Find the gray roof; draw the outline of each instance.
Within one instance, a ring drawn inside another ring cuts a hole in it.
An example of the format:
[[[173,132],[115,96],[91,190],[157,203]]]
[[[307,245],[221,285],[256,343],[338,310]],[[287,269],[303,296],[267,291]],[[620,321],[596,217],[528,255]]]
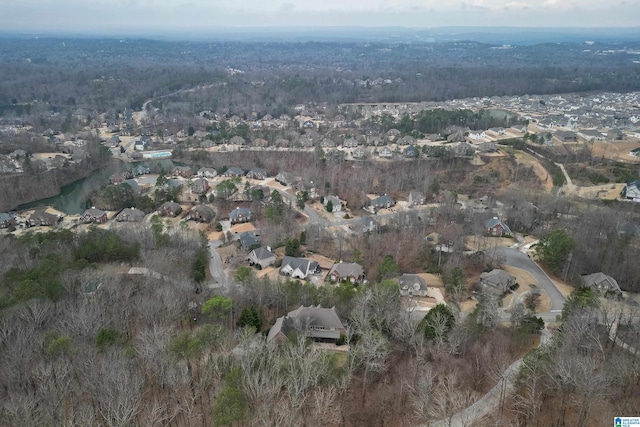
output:
[[[247,174],[268,176],[267,175],[267,171],[265,169],[261,168],[252,168]]]
[[[495,269],[490,272],[485,272],[480,275],[480,283],[501,289],[507,286],[511,283],[515,283],[516,277],[500,269]]]
[[[232,211],[230,212],[229,217],[231,219],[236,219],[240,216],[238,215],[243,215],[247,217],[251,215],[251,213],[250,209],[246,208],[237,207]]]
[[[194,207],[193,210],[195,212],[201,217],[206,220],[211,220],[215,217],[215,213],[213,209],[211,207],[201,204]]]
[[[131,219],[135,221],[141,221],[145,218],[145,214],[144,212],[134,208],[126,208],[122,210],[120,214],[118,214],[118,218],[124,217],[127,216]]]
[[[499,224],[504,228],[505,234],[512,234],[512,233],[509,227],[502,221],[495,217],[486,220],[485,223],[485,227],[488,229],[492,228],[497,225]]]
[[[304,272],[309,272],[314,271],[320,266],[317,262],[304,258],[299,258],[295,257],[285,256],[282,261],[281,268],[283,268],[288,265],[294,270],[299,269]]]
[[[612,291],[620,293],[621,291],[620,287],[616,280],[602,272],[599,272],[581,277],[583,287],[587,287],[594,288],[600,291]]]
[[[273,257],[275,257],[275,254],[266,248],[264,247],[261,247],[257,248],[252,251],[255,255],[256,259],[260,260],[264,260]]]
[[[250,247],[260,243],[260,240],[258,236],[252,231],[248,231],[240,234],[239,237],[241,244],[244,248],[250,248]]]
[[[136,192],[141,191],[141,187],[140,186],[135,180],[131,179],[127,179],[121,184],[125,184],[129,186],[132,190]]]
[[[371,201],[371,205],[376,206],[382,206],[387,204],[388,203],[392,205],[396,204],[395,203],[394,199],[389,196],[385,194],[376,198],[375,198]]]
[[[161,207],[161,209],[168,209],[174,212],[175,212],[182,208],[181,207],[179,204],[174,202],[168,201],[169,202],[165,202]]]
[[[346,277],[350,276],[359,277],[364,275],[363,267],[356,263],[348,263],[340,262],[334,264],[330,270],[329,275],[333,274],[335,272],[341,277]]]
[[[416,290],[421,290],[425,291],[428,289],[426,281],[421,277],[417,275],[413,274],[403,274],[399,279],[399,283],[401,290],[408,290],[412,288]]]
[[[290,312],[285,316],[278,318],[275,324],[268,333],[267,342],[272,341],[280,332],[286,336],[289,332],[293,331],[305,333],[313,338],[332,339],[339,339],[341,333],[344,329],[344,326],[340,320],[334,307],[330,308],[323,308],[319,305],[306,307],[302,306],[295,310]]]
[[[238,167],[232,166],[233,167],[229,167],[225,172],[225,174],[244,175],[244,171]]]

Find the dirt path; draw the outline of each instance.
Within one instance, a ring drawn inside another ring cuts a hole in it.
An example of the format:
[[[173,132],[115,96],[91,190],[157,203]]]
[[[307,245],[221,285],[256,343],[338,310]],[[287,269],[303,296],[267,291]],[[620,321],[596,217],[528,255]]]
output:
[[[551,176],[538,160],[534,156],[524,152],[518,152],[514,155],[518,164],[529,167],[532,167],[535,174],[541,182],[542,185],[546,192],[551,192],[553,188],[553,180]]]
[[[510,395],[514,392],[516,379],[523,359],[518,359],[509,366],[503,373],[499,382],[481,398],[469,407],[455,414],[448,419],[427,424],[431,427],[464,427],[476,425],[480,425],[480,420],[496,412],[506,396]],[[545,345],[551,341],[551,334],[546,328],[542,330],[539,346]]]

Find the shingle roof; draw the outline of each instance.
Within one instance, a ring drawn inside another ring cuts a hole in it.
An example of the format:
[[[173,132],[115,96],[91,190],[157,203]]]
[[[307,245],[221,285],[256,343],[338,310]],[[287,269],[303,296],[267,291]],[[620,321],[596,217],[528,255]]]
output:
[[[581,277],[583,286],[585,287],[596,288],[599,290],[622,292],[616,280],[602,272],[598,272],[592,274]]]
[[[260,243],[260,240],[258,236],[252,231],[248,231],[240,234],[239,239],[240,241],[242,246],[246,248],[250,248],[250,247]]]
[[[428,289],[426,281],[421,277],[417,275],[411,274],[403,274],[399,279],[399,285],[402,290],[408,290],[412,288],[416,290],[422,290],[426,291]]]
[[[302,306],[295,310],[290,312],[285,316],[278,318],[276,322],[269,332],[267,341],[271,341],[280,333],[286,335],[291,331],[303,332],[314,338],[321,338],[338,339],[342,330],[344,330],[344,326],[340,320],[334,307],[330,308],[323,308],[319,305],[306,307]]]
[[[364,274],[362,266],[356,263],[347,263],[342,262],[338,263],[335,263],[330,270],[329,275],[331,275],[335,272],[341,277],[346,277],[350,276],[359,277]]]
[[[250,209],[246,208],[237,207],[232,211],[231,211],[229,215],[230,219],[236,219],[241,215],[247,217],[251,215],[251,213]]]
[[[304,272],[314,271],[320,265],[316,262],[305,258],[300,258],[285,256],[282,261],[281,268],[286,266],[290,266],[294,270],[299,269]]]
[[[495,269],[490,272],[485,272],[480,275],[480,279],[481,283],[492,286],[496,287],[500,287],[516,279],[514,276],[500,269]]]
[[[267,259],[272,257],[275,255],[271,251],[264,247],[260,247],[255,249],[254,248],[253,252],[255,255],[256,259],[261,260]]]
[[[485,223],[485,227],[488,229],[492,228],[499,224],[504,228],[505,234],[512,234],[510,228],[503,222],[494,216],[493,218],[488,219]]]

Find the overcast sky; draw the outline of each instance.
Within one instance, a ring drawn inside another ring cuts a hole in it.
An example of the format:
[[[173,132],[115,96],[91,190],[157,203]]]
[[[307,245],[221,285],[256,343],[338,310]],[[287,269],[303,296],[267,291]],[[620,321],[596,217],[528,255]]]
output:
[[[599,27],[640,26],[640,0],[316,0],[53,0],[0,0],[0,31],[13,31],[128,32],[194,30],[213,30],[225,27],[341,26],[363,26],[374,27],[385,26],[430,27],[452,26]]]

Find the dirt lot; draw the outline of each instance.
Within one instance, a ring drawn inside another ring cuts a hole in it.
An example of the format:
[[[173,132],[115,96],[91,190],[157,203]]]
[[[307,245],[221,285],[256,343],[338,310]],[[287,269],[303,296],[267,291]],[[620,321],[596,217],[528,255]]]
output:
[[[622,183],[617,183],[615,184],[607,184],[595,186],[585,187],[577,187],[576,190],[577,195],[583,198],[592,199],[605,199],[609,200],[613,199],[617,199],[620,197],[620,193],[626,184]]]
[[[640,163],[640,158],[630,155],[630,151],[636,148],[640,148],[640,142],[628,142],[613,142],[609,143],[603,142],[594,142],[592,145],[592,155],[597,158],[602,157],[613,160],[631,163]]]
[[[488,248],[496,246],[505,247],[511,247],[518,242],[513,238],[493,237],[480,236],[480,237],[476,239],[476,236],[468,236],[466,239],[466,245],[469,250],[485,250]]]

